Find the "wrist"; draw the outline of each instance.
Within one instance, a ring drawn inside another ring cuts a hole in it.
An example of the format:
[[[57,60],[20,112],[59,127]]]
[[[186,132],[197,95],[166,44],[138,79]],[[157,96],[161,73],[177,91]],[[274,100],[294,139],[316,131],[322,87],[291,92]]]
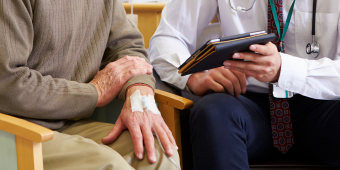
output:
[[[92,82],[91,80],[90,84],[91,83],[96,87],[97,91],[97,97],[98,95],[97,103],[96,107],[101,107],[102,105],[101,98],[102,100],[102,92],[99,87],[99,86],[96,82]]]
[[[192,87],[191,87],[193,80],[193,76],[195,75],[191,74],[193,75],[190,75],[187,82],[184,90],[186,90],[191,93],[194,94],[193,90],[192,92]]]
[[[270,80],[270,84],[271,83],[274,82],[272,83],[277,83],[279,79],[281,70],[281,67],[280,67],[277,72],[277,73],[271,82]]]
[[[198,95],[197,93],[199,93],[200,89],[201,86],[205,86],[204,85],[200,83],[199,78],[204,76],[203,75],[202,72],[198,72],[200,73],[195,73],[190,75],[190,77],[189,77],[187,82],[186,87],[189,92],[193,94]]]
[[[140,90],[145,91],[145,88],[147,92],[145,92],[151,95],[154,95],[154,89],[150,86],[146,84],[141,83],[137,83],[132,85],[131,85],[127,88],[125,96],[126,96],[126,97],[131,95],[131,94],[137,90]]]
[[[278,53],[278,59],[279,57],[278,65],[279,63],[278,68],[278,69],[276,74],[272,81],[270,82],[278,82],[280,76],[281,70],[282,60],[281,62],[282,56],[281,58],[281,53]]]

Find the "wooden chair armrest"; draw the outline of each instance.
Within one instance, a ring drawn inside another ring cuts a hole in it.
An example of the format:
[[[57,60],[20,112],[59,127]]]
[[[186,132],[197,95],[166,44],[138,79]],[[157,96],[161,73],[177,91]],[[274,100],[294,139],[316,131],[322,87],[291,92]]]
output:
[[[140,12],[151,11],[155,11],[157,12],[162,11],[162,10],[166,4],[167,3],[133,3],[133,9],[135,12],[142,11]],[[127,12],[130,12],[131,10],[131,4],[129,3],[123,3],[123,5]]]
[[[181,110],[186,109],[188,109],[192,107],[193,106],[193,102],[190,100],[179,96],[174,94],[170,93],[157,89],[155,89],[155,100],[159,103],[165,104],[170,106]]]
[[[41,143],[53,139],[54,134],[52,130],[46,128],[36,124],[27,121],[19,118],[0,113],[0,130],[5,131],[7,132],[26,139],[37,143]]]
[[[155,89],[155,99],[157,103],[158,101],[158,108],[161,113],[164,120],[166,124],[167,124],[175,139],[178,147],[178,152],[180,156],[181,159],[182,157],[182,149],[181,138],[180,117],[180,111],[178,110],[188,109],[192,107],[194,103],[190,100],[171,93],[167,92],[157,89]],[[183,165],[181,160],[181,166],[183,170]]]

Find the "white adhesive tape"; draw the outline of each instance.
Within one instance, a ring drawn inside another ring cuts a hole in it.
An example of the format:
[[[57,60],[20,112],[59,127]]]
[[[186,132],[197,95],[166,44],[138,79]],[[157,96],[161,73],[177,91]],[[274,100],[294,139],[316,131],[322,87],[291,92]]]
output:
[[[139,112],[143,112],[144,110],[144,108],[148,108],[148,110],[155,114],[159,114],[160,116],[160,113],[157,107],[156,103],[154,99],[154,97],[149,94],[147,97],[147,100],[148,106],[144,106],[143,103],[142,97],[143,97],[140,92],[140,90],[136,90],[130,97],[131,105],[132,112],[138,111]]]

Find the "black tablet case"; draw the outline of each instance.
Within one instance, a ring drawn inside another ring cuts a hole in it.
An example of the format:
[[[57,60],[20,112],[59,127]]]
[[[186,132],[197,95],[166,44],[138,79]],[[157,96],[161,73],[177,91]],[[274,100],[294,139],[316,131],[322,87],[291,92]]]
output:
[[[273,41],[276,37],[275,33],[269,34],[265,33],[263,34],[255,35],[242,38],[237,38],[245,34],[236,35],[228,37],[222,38],[221,37],[221,41],[203,45],[203,46],[187,59],[179,68],[178,74],[179,73],[183,76],[215,68],[222,66],[224,61],[233,59],[232,55],[237,52],[250,52],[249,47],[254,44],[260,44],[264,45],[271,41]]]

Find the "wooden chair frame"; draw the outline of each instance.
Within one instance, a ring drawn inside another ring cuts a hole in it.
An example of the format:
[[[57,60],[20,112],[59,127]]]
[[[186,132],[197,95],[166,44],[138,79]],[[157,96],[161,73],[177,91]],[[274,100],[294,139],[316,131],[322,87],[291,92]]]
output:
[[[15,135],[16,142],[17,162],[17,166],[18,170],[42,170],[43,168],[42,146],[42,142],[48,141],[53,139],[54,134],[52,130],[46,128],[19,118],[0,113],[0,130],[10,133]]]
[[[158,108],[161,113],[163,118],[165,122],[168,126],[174,137],[176,141],[178,148],[179,155],[181,159],[181,166],[183,170],[182,146],[181,139],[180,113],[180,110],[187,109],[191,108],[193,106],[193,102],[190,100],[176,95],[171,93],[166,92],[161,90],[155,89],[155,99],[157,103],[158,101]]]
[[[52,130],[46,128],[19,118],[0,113],[0,130],[16,135],[17,164],[18,170],[43,170],[42,142],[44,142],[53,139],[54,134]],[[161,90],[155,89],[155,99],[158,104],[160,110],[165,121],[169,127],[174,136],[179,149],[178,149],[180,157],[182,157],[181,136],[179,116],[179,110],[191,108],[193,104],[192,101],[184,98]],[[182,160],[181,165],[182,167]]]

